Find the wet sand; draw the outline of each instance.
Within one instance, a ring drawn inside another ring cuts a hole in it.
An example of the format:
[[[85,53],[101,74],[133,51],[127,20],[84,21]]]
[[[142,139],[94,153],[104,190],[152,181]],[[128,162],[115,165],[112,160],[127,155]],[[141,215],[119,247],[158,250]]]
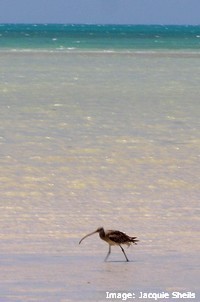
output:
[[[28,254],[17,254],[1,255],[1,276],[0,295],[1,301],[83,301],[106,301],[106,292],[117,293],[134,293],[136,297],[135,301],[139,301],[140,292],[157,293],[167,292],[171,296],[173,292],[179,292],[181,293],[194,292],[198,298],[199,279],[199,271],[196,265],[198,262],[198,255],[195,259],[191,254],[187,255],[182,255],[172,251],[162,255],[153,253],[142,252],[142,248],[131,249],[127,252],[131,262],[124,262],[123,255],[117,248],[115,252],[106,263],[102,262],[105,255],[106,246],[96,244],[97,251],[91,247],[92,251],[85,255],[79,255],[82,253],[75,247],[75,255],[64,255],[58,252],[53,254],[36,253]],[[190,298],[183,301],[192,301]],[[142,301],[148,301],[149,299],[142,299]],[[197,297],[195,301],[199,301]]]

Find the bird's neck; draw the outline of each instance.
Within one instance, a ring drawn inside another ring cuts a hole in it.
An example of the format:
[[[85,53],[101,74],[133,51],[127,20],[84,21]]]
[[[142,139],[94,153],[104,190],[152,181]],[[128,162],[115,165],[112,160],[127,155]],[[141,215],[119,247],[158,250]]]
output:
[[[103,228],[102,228],[100,232],[99,233],[100,238],[103,239],[105,238],[105,232]]]

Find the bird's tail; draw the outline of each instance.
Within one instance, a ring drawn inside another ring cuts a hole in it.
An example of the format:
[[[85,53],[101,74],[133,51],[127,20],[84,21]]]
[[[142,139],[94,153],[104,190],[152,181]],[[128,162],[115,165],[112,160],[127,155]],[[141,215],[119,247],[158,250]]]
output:
[[[136,243],[140,241],[136,238],[138,237],[130,237],[130,242],[131,242],[135,244],[138,244]]]

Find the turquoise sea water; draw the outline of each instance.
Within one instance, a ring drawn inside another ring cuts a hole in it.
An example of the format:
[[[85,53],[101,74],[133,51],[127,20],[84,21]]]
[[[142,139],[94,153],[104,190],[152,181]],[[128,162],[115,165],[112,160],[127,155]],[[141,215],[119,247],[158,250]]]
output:
[[[200,77],[199,26],[143,26],[39,25],[0,25],[0,211],[0,302],[29,302],[112,301],[106,298],[106,292],[135,293],[135,302],[154,299],[139,299],[140,292],[153,293],[168,292],[170,301],[200,302],[199,256],[200,136]],[[89,237],[79,245],[80,238],[100,226],[110,229],[117,229],[139,238],[139,244],[125,249],[130,262],[126,262],[119,247],[114,246],[108,262],[103,262],[109,247],[97,236]],[[183,296],[179,299],[172,299],[173,292]]]
[[[131,50],[172,49],[176,50],[181,49],[200,50],[200,26],[164,26],[130,25],[53,25],[48,24],[44,25],[34,24],[30,25],[22,24],[0,24],[0,49],[35,49],[68,50]]]

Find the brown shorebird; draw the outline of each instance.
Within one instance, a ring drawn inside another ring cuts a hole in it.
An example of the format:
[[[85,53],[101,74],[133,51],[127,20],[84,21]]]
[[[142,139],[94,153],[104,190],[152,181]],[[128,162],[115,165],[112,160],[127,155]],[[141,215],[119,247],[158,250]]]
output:
[[[79,244],[87,237],[93,234],[98,233],[99,233],[100,238],[105,241],[109,244],[109,250],[104,261],[106,261],[108,258],[111,252],[111,246],[114,245],[118,245],[121,249],[126,259],[126,261],[129,261],[125,252],[122,246],[120,245],[125,244],[129,247],[132,243],[137,244],[137,242],[140,240],[135,239],[138,237],[131,237],[122,232],[115,230],[106,230],[106,232],[102,226],[95,231],[86,235],[80,240]]]

